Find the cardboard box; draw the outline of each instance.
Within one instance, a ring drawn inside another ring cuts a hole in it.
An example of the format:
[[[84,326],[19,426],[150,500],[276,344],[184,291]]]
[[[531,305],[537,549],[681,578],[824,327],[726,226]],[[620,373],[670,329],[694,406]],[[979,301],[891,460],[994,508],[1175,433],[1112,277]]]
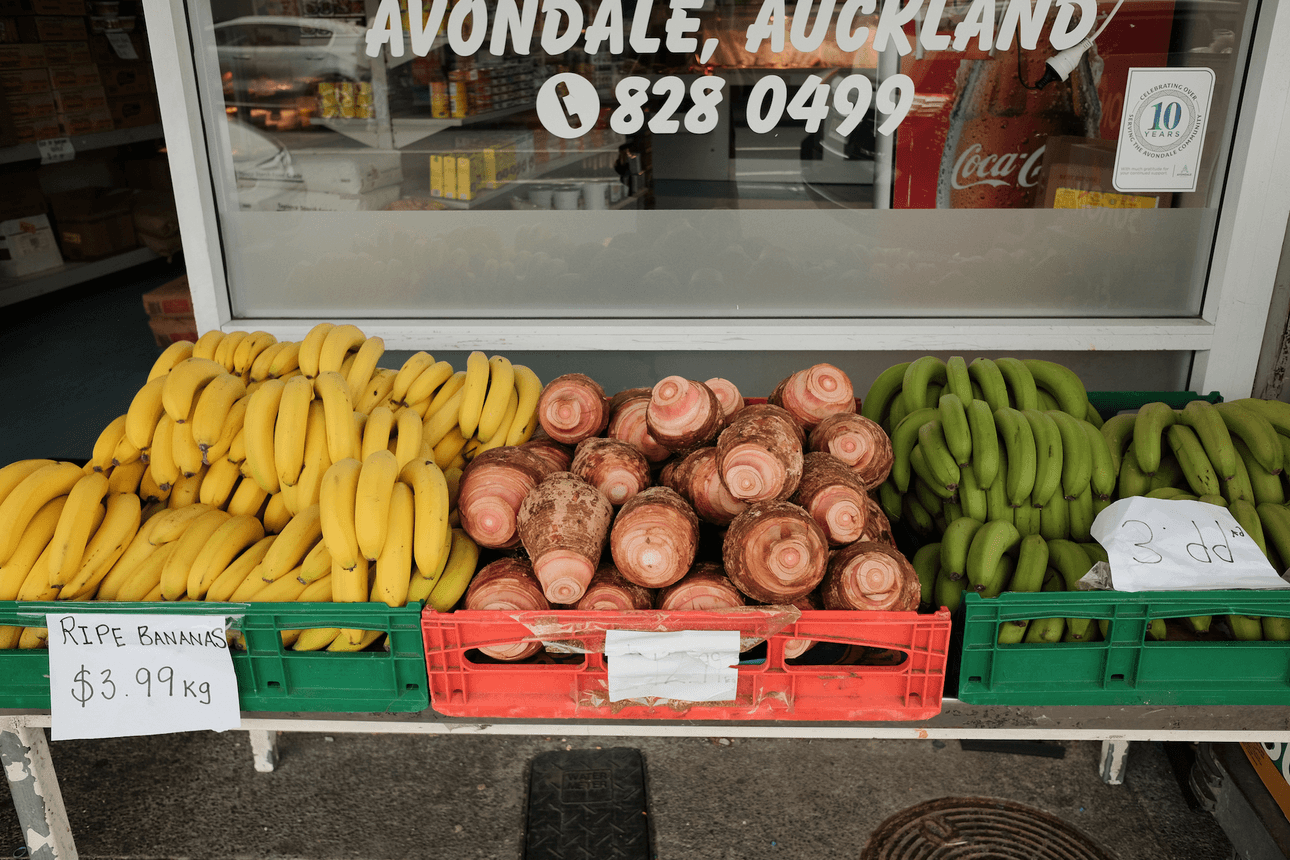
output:
[[[163,192],[173,197],[172,184],[167,157],[163,153],[149,158],[125,159],[122,164],[127,183],[131,188]]]
[[[40,68],[45,68],[48,64],[45,45],[36,44],[2,44],[0,48],[0,70]]]
[[[89,43],[85,41],[69,41],[65,42],[52,42],[44,44],[45,64],[49,66],[92,65],[95,61],[91,52]]]
[[[195,320],[173,317],[149,318],[149,325],[154,335],[156,343],[159,348],[164,348],[177,341],[197,341],[198,335]]]
[[[346,194],[361,194],[381,188],[402,183],[401,154],[358,150],[351,150],[340,154],[303,153],[292,157],[292,162],[308,190]]]
[[[144,294],[142,298],[146,313],[153,317],[193,317],[193,308],[187,276],[183,275]]]
[[[85,188],[51,195],[49,201],[57,223],[59,240],[65,258],[75,260],[90,260],[110,256],[137,247],[138,242],[133,228],[132,193],[129,189]]]
[[[116,129],[143,126],[158,123],[159,119],[158,110],[155,98],[150,96],[116,100],[109,100],[109,106]]]
[[[94,110],[58,114],[58,121],[62,130],[62,134],[69,137],[100,133],[114,130],[115,126],[110,110],[105,106]]]
[[[444,183],[443,156],[440,154],[430,154],[430,178],[429,193],[432,198],[440,198],[444,196]]]
[[[114,99],[123,97],[145,95],[152,91],[153,81],[153,66],[149,63],[132,63],[121,65],[102,65],[98,69],[102,84],[108,96]]]
[[[54,116],[57,112],[52,92],[46,91],[45,92],[16,95],[6,98],[7,107],[11,117],[16,120],[45,116]]]
[[[57,115],[53,115],[13,121],[12,126],[15,131],[18,142],[35,142],[64,136],[63,128]]]
[[[92,63],[52,66],[48,70],[49,83],[52,89],[61,90],[101,85],[101,80],[98,67]]]
[[[46,69],[32,68],[0,71],[0,89],[7,97],[25,94],[47,92],[51,89],[49,75]]]
[[[464,201],[474,200],[485,187],[484,180],[484,154],[477,152],[459,154],[456,159],[457,167],[457,176],[456,199]]]
[[[104,33],[112,31],[133,32],[136,28],[136,16],[100,16],[96,15],[89,18],[89,28],[92,33]]]
[[[60,114],[68,114],[109,109],[107,96],[102,86],[93,86],[72,89],[58,90],[53,91],[55,103]]]
[[[17,25],[16,20],[12,18],[0,18],[0,44],[9,43],[17,43],[21,40]]]
[[[8,108],[7,103],[4,99],[0,99],[0,147],[7,147],[12,146],[21,141],[14,126],[15,122],[10,115]]]
[[[54,16],[84,16],[87,10],[83,0],[0,0],[0,14],[20,16],[27,15]]]
[[[35,16],[16,19],[23,42],[85,41],[88,37],[84,17],[56,16]]]
[[[137,30],[128,34],[132,53],[136,56],[132,59],[122,56],[108,39],[106,35],[101,33],[91,34],[88,40],[88,47],[93,61],[101,65],[116,63],[126,63],[143,62],[149,59],[149,55],[144,34]]]
[[[1116,142],[1068,136],[1050,136],[1047,141],[1041,172],[1041,189],[1036,198],[1036,206],[1040,208],[1093,209],[1168,208],[1173,200],[1170,193],[1140,193],[1126,194],[1115,191],[1112,183]]]
[[[63,260],[47,215],[42,213],[24,217],[0,221],[0,277],[15,278],[63,265]]]

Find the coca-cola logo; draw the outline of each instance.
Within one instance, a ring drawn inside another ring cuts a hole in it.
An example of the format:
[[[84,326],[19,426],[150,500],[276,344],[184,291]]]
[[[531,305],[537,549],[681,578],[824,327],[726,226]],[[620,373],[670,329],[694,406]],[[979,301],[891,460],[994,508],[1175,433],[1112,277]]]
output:
[[[1032,153],[981,154],[983,146],[975,142],[960,154],[955,163],[951,183],[954,189],[961,190],[984,184],[996,187],[1011,185],[1015,174],[1015,184],[1024,188],[1033,187],[1039,179],[1045,146],[1041,145]]]

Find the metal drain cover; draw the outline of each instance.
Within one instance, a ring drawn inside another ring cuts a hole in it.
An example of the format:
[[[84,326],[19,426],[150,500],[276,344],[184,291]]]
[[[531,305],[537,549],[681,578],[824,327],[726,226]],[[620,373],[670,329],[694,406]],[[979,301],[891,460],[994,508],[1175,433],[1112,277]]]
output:
[[[1012,860],[1115,860],[1112,856],[1082,834],[1053,815],[1021,804],[993,798],[968,797],[939,799],[914,806],[888,818],[871,835],[861,855],[861,860],[931,860],[935,858]]]

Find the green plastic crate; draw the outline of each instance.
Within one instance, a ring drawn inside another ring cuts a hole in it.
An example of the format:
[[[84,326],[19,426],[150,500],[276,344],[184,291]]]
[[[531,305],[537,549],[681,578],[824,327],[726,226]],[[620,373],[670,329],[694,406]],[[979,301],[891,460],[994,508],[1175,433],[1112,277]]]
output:
[[[430,706],[419,602],[394,609],[382,603],[333,604],[329,603],[128,603],[0,602],[0,625],[33,626],[41,626],[47,613],[166,614],[220,615],[237,619],[232,623],[245,637],[246,650],[231,650],[242,711],[317,712],[418,712]],[[47,710],[50,706],[48,652],[44,650],[0,650],[0,708]],[[281,631],[311,627],[338,627],[385,631],[389,650],[371,650],[354,653],[298,652],[281,647]]]
[[[1156,402],[1163,402],[1176,409],[1180,409],[1189,402],[1195,400],[1205,400],[1211,403],[1223,402],[1222,395],[1216,391],[1203,395],[1193,392],[1163,391],[1089,391],[1088,400],[1105,420],[1123,410],[1135,410],[1147,403]]]
[[[1290,617],[1290,590],[1252,591],[1229,590],[1197,592],[1128,592],[1007,593],[987,600],[974,593],[965,594],[958,698],[971,704],[1037,705],[1290,705],[1290,642],[1182,641],[1143,641],[1151,619],[1230,614]],[[998,645],[996,636],[1000,622],[1046,617],[1106,618],[1110,625],[1103,641]]]

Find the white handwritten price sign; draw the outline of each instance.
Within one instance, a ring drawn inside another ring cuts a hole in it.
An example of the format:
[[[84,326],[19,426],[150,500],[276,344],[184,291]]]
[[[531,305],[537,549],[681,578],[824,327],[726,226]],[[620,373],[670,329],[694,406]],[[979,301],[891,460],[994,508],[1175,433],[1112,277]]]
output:
[[[47,615],[51,695],[51,736],[54,740],[134,736],[207,729],[220,731],[240,727],[238,692],[222,616],[70,613]]]
[[[1254,541],[1226,508],[1197,501],[1151,499],[1144,497],[1132,497],[1112,503],[1097,516],[1091,529],[1092,537],[1102,545],[1109,557],[1113,587],[1119,591],[1249,589],[1287,588],[1290,584],[1282,580]]]
[[[738,630],[647,632],[611,630],[606,632],[606,651],[609,694],[611,701],[645,698],[663,698],[687,701],[729,701],[735,698],[737,690],[740,635]]]

